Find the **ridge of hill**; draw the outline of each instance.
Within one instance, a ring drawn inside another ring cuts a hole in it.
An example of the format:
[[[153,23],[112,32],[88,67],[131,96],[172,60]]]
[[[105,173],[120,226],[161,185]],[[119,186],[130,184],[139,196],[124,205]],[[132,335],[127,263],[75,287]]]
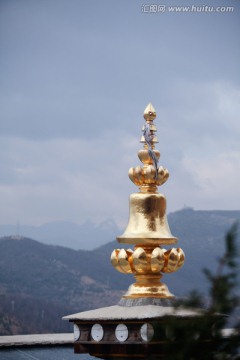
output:
[[[17,333],[52,332],[69,331],[69,325],[61,320],[62,316],[74,312],[87,310],[104,304],[109,305],[118,301],[122,293],[119,289],[123,288],[123,278],[109,276],[111,265],[108,261],[102,261],[95,251],[74,250],[59,246],[47,245],[31,239],[20,237],[6,237],[0,239],[0,335]]]

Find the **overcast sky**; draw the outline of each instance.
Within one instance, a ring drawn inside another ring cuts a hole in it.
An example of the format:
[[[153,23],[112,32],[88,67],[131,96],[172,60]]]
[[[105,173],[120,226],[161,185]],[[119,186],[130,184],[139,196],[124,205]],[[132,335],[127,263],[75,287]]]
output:
[[[128,195],[138,190],[127,177],[129,168],[140,164],[136,153],[142,146],[139,141],[144,120],[141,114],[150,101],[157,111],[158,147],[161,153],[160,165],[169,169],[170,178],[159,190],[167,196],[169,212],[181,209],[186,205],[198,209],[240,209],[240,40],[240,2],[236,0],[161,0],[154,1],[124,0],[0,0],[0,224],[18,223],[36,225],[55,220],[65,220],[81,223],[88,219],[97,222],[111,217],[120,225],[125,225],[128,217]],[[221,12],[195,11],[194,6],[199,9],[205,5],[222,8]],[[169,11],[168,6],[190,6],[193,11],[183,12]],[[152,4],[165,5],[165,11],[150,12]],[[234,6],[233,11],[224,10],[223,6]]]

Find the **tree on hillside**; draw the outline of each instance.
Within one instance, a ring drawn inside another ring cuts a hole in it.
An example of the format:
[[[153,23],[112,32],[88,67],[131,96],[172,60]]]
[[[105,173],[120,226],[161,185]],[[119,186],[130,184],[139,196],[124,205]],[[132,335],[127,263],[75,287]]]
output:
[[[240,321],[236,319],[234,324],[230,332],[226,335],[226,328],[229,318],[239,304],[239,295],[235,295],[238,283],[239,259],[239,250],[237,246],[237,224],[235,223],[227,233],[225,239],[225,251],[222,257],[218,261],[218,266],[215,274],[204,268],[204,272],[210,285],[209,290],[210,303],[201,316],[197,316],[187,321],[182,321],[175,317],[169,317],[168,321],[168,339],[165,343],[165,352],[164,359],[171,360],[235,360],[240,359]],[[204,299],[196,290],[190,294],[187,300],[176,302],[176,307],[198,308],[204,304]]]

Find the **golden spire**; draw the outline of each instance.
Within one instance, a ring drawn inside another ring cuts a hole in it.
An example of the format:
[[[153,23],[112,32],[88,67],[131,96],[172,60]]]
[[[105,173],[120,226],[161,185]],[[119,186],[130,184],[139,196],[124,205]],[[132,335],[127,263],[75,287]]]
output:
[[[160,152],[157,150],[155,150],[155,145],[158,141],[155,133],[157,130],[155,125],[153,121],[156,117],[156,113],[151,103],[150,102],[144,111],[144,117],[146,122],[142,129],[143,133],[140,142],[144,144],[143,149],[138,151],[138,156],[140,160],[143,164],[143,167],[138,166],[129,170],[129,176],[132,181],[135,185],[139,186],[141,192],[151,192],[155,193],[157,190],[157,186],[159,186],[166,182],[169,176],[168,170],[161,167],[157,168],[157,164],[160,157]]]
[[[181,248],[164,249],[159,245],[167,245],[174,244],[178,241],[171,233],[168,225],[166,213],[166,199],[163,194],[157,192],[158,187],[167,181],[169,175],[168,170],[158,165],[160,156],[160,152],[155,149],[155,145],[158,141],[155,134],[157,130],[153,122],[156,117],[156,111],[150,102],[144,111],[145,124],[142,129],[143,133],[140,142],[143,143],[143,148],[138,153],[138,157],[144,166],[138,166],[129,170],[129,176],[133,183],[139,187],[140,192],[136,193],[130,195],[130,206],[129,221],[125,231],[121,236],[117,237],[119,243],[135,244],[134,250],[117,249],[112,252],[111,259],[112,265],[119,271],[125,273],[132,273],[136,279],[136,283],[132,284],[123,298],[173,298],[166,285],[160,282],[163,273],[169,273],[177,271],[184,264],[184,254]]]

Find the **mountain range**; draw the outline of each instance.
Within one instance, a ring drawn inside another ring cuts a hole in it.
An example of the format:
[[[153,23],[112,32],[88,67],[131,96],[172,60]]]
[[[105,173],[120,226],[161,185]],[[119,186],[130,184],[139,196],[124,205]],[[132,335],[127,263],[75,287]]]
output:
[[[107,219],[99,224],[94,223],[89,220],[81,224],[77,224],[72,222],[62,221],[58,221],[46,223],[39,226],[20,225],[18,222],[16,225],[0,225],[0,237],[11,236],[32,238],[46,244],[59,245],[74,249],[91,250],[102,245],[114,240],[119,233],[119,229],[113,219]]]
[[[110,265],[110,255],[114,248],[123,247],[115,241],[110,241],[92,250],[75,250],[67,247],[69,236],[67,234],[62,237],[64,246],[46,244],[23,236],[15,235],[0,237],[0,334],[68,331],[67,324],[61,321],[61,317],[68,314],[89,309],[116,304],[130,284],[134,282],[133,276],[119,273]],[[168,215],[168,219],[172,233],[179,238],[178,246],[184,250],[186,257],[185,266],[176,273],[163,275],[163,281],[176,296],[185,296],[194,289],[207,296],[209,286],[202,271],[204,267],[216,272],[217,260],[224,252],[224,236],[233,223],[240,220],[240,211],[196,211],[190,208],[186,208]],[[84,239],[78,234],[79,243],[89,243],[97,239],[96,227],[89,221],[85,226]],[[102,228],[111,240],[113,231],[116,226],[113,221],[107,221]],[[120,233],[118,228],[114,237]],[[237,240],[240,247],[239,235]]]
[[[96,224],[89,220],[81,224],[77,224],[72,222],[62,221],[58,221],[46,223],[39,226],[33,226],[16,224],[6,225],[0,225],[0,238],[8,236],[24,237],[33,239],[45,244],[58,245],[77,250],[92,250],[116,239],[116,237],[124,231],[118,227],[113,219],[107,219],[99,224]],[[240,211],[219,211],[221,210],[211,211],[195,210],[186,206],[184,209],[168,214],[168,220],[172,233],[179,238],[180,242],[186,243],[190,243],[197,238],[200,240],[198,246],[206,245],[201,240],[202,236],[211,242],[211,238],[221,238],[228,227],[236,220],[240,218]]]

